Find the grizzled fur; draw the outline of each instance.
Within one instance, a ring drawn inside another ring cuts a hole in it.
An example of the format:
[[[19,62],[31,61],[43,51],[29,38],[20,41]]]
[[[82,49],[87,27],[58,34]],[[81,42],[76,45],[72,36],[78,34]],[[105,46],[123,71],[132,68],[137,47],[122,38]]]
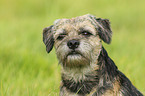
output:
[[[62,19],[56,20],[52,26],[48,27],[43,30],[43,41],[46,46],[46,51],[49,53],[52,49],[54,45],[55,48],[57,57],[62,67],[61,73],[62,79],[62,81],[60,91],[60,96],[143,96],[132,84],[128,78],[122,73],[118,70],[116,65],[108,55],[106,51],[102,45],[102,39],[105,43],[109,44],[111,41],[111,37],[112,33],[109,20],[107,19],[96,18],[95,16],[87,14],[88,15],[85,15],[70,19]]]

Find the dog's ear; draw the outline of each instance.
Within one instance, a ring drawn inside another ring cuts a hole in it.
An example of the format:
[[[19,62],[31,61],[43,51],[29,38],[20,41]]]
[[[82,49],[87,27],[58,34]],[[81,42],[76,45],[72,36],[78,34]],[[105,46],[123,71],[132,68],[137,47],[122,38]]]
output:
[[[46,50],[48,53],[52,50],[54,43],[54,41],[52,29],[53,25],[49,27],[43,29],[43,41],[46,46]]]
[[[100,25],[102,26],[99,26],[98,31],[98,33],[100,37],[105,43],[110,44],[112,35],[112,33],[109,20],[107,19],[96,18],[96,20],[99,24]]]

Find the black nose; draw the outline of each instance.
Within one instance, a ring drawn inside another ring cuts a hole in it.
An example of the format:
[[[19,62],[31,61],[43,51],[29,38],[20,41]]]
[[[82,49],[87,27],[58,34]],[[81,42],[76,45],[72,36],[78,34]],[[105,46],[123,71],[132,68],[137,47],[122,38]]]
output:
[[[74,50],[74,49],[78,48],[79,44],[80,44],[78,40],[72,40],[68,41],[67,45],[69,48]]]

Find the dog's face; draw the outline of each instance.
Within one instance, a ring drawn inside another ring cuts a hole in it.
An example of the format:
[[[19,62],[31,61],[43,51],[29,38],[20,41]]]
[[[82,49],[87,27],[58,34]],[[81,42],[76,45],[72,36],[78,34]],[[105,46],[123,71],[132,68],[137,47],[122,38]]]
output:
[[[64,67],[82,67],[92,64],[90,63],[95,63],[95,57],[96,59],[99,55],[102,47],[102,43],[101,42],[102,40],[107,43],[109,44],[111,40],[111,34],[112,34],[109,22],[110,21],[106,19],[96,18],[95,16],[91,15],[86,15],[82,16],[70,19],[62,19],[55,21],[54,25],[44,29],[43,32],[43,40],[46,46],[46,49],[48,53],[52,50],[53,46],[55,46],[57,56],[60,63]]]

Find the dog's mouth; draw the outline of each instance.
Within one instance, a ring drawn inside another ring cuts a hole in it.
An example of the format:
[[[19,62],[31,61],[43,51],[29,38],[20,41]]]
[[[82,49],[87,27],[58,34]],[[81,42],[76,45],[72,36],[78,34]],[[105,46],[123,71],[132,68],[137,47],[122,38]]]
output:
[[[70,54],[69,52],[67,56],[70,56],[81,55],[79,52],[73,50],[72,52],[71,50]]]
[[[72,67],[77,67],[84,66],[89,64],[89,59],[82,54],[81,51],[77,50],[73,50],[71,51],[67,54],[65,59],[64,60],[63,64],[65,65],[63,66]]]
[[[72,59],[77,59],[81,57],[82,58],[86,58],[82,53],[77,50],[73,50],[71,51],[67,54],[66,59],[70,58],[70,59],[74,58]]]

